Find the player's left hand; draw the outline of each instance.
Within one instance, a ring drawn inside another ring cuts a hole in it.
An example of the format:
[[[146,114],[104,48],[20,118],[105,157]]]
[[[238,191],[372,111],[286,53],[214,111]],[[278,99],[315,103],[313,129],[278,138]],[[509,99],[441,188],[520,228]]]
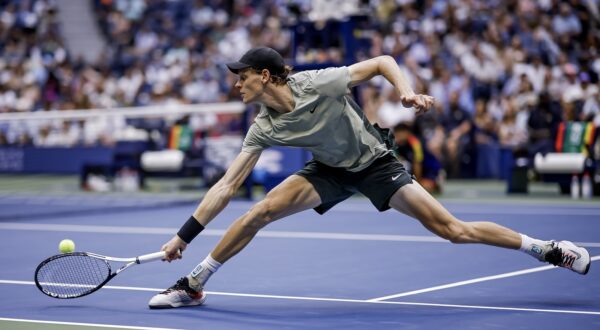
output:
[[[413,107],[416,111],[417,116],[426,112],[432,107],[434,103],[434,99],[432,96],[421,94],[417,94],[409,96],[402,96],[401,99],[403,106],[408,108]]]

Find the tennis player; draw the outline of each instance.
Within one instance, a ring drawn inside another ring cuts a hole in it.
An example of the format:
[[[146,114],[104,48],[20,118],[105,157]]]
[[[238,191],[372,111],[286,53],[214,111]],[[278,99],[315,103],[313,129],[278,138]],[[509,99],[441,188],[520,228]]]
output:
[[[286,179],[268,193],[265,198],[234,222],[211,253],[186,276],[178,280],[175,285],[156,295],[149,302],[149,308],[168,308],[199,305],[205,301],[204,287],[209,277],[217,271],[221,265],[242,250],[261,228],[276,220],[310,208],[321,214],[359,191],[367,197],[380,212],[392,208],[418,220],[431,232],[454,243],[479,243],[523,251],[541,261],[564,267],[581,274],[587,274],[591,263],[588,251],[567,241],[544,241],[532,238],[491,222],[465,222],[453,216],[420,185],[391,153],[390,136],[367,122],[362,111],[349,95],[349,89],[380,74],[391,83],[399,94],[405,107],[415,109],[418,114],[425,113],[434,103],[432,96],[415,94],[394,59],[388,56],[381,56],[348,66],[301,72],[290,76],[291,67],[285,65],[281,55],[271,48],[252,48],[237,62],[228,64],[228,68],[240,78],[234,86],[239,89],[244,104],[258,103],[261,107],[243,142],[242,150],[233,162],[222,179],[209,190],[193,214],[172,239],[161,247],[167,254],[166,261],[180,259],[187,246],[226,206],[236,191],[252,171],[262,151],[271,146],[288,146],[304,148],[312,152],[313,158],[304,168]]]

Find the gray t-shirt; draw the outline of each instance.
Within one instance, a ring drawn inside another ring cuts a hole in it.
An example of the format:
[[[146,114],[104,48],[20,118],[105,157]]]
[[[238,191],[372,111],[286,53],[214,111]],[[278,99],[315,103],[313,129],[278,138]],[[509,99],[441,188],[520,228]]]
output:
[[[255,153],[272,146],[284,146],[305,148],[312,153],[315,160],[329,166],[342,168],[355,172],[364,169],[375,160],[388,152],[378,133],[368,121],[362,111],[349,96],[350,75],[347,66],[320,70],[306,71],[295,74],[289,78],[288,83],[294,97],[295,107],[292,112],[282,114],[263,105],[245,137],[242,150],[246,152]]]

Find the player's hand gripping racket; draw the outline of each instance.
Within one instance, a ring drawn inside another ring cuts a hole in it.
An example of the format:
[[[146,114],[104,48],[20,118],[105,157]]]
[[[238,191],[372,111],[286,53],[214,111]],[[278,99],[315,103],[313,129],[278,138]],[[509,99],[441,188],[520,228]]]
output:
[[[35,283],[39,290],[50,297],[62,299],[77,298],[93,293],[102,287],[118,274],[124,270],[134,265],[162,259],[165,257],[165,252],[161,251],[132,258],[116,258],[85,252],[76,252],[57,255],[51,257],[41,262],[38,266],[35,272]],[[126,263],[113,272],[109,262]]]

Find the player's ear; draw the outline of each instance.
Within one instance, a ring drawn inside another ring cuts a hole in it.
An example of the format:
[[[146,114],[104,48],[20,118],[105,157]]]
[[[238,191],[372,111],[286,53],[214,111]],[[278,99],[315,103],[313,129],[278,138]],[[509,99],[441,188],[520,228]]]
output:
[[[265,84],[269,81],[270,77],[270,73],[267,69],[263,69],[261,73],[261,81],[264,85]]]

